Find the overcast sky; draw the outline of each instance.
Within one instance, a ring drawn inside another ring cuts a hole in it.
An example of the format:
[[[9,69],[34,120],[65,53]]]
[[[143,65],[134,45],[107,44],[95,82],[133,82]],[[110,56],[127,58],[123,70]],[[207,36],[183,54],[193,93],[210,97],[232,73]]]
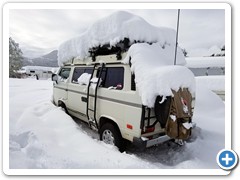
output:
[[[10,10],[9,14],[10,14],[9,20],[10,26],[10,35],[20,46],[25,56],[30,57],[35,57],[46,54],[53,50],[57,49],[60,44],[65,41],[82,33],[89,26],[97,20],[112,13],[117,10],[40,10],[31,10]],[[180,18],[179,37],[179,45],[184,48],[189,52],[202,51],[208,49],[213,46],[216,45],[220,47],[225,44],[225,14],[224,10],[199,10],[181,10]],[[177,14],[177,10],[163,10],[126,10],[143,18],[151,24],[157,26],[164,26],[176,29]]]

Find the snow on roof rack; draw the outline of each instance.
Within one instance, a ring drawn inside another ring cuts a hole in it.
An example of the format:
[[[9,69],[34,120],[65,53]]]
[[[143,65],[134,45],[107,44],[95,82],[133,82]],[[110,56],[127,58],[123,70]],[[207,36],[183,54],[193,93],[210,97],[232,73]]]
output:
[[[150,24],[145,20],[141,17],[124,11],[118,11],[104,18],[100,19],[90,26],[86,31],[82,33],[77,37],[68,40],[63,43],[59,46],[58,53],[58,62],[59,66],[63,65],[67,61],[71,60],[73,57],[77,57],[84,58],[91,55],[95,57],[96,50],[95,47],[103,47],[107,44],[110,44],[110,49],[112,46],[116,46],[116,48],[111,50],[117,52],[119,47],[120,49],[126,43],[130,46],[135,43],[149,42],[150,43],[159,43],[163,46],[165,44],[175,44],[175,38],[176,32],[172,29],[164,27],[157,27]],[[116,45],[122,41],[121,46]],[[99,55],[103,55],[103,50]],[[125,41],[127,37],[128,41]]]

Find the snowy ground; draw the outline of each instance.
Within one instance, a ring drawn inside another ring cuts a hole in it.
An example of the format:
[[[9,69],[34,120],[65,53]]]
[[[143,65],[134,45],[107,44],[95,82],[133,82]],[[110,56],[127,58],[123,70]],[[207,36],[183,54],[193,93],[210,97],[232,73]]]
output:
[[[47,80],[23,79],[10,79],[9,93],[10,113],[10,135],[9,140],[10,152],[9,156],[10,168],[63,168],[67,169],[86,168],[145,168],[155,169],[156,168],[166,169],[182,168],[213,169],[218,168],[215,158],[220,149],[224,149],[224,126],[225,108],[224,104],[219,97],[203,86],[200,87],[197,82],[196,93],[196,100],[194,117],[193,121],[197,122],[197,126],[194,130],[192,139],[180,148],[173,143],[167,143],[141,151],[140,151],[129,145],[126,152],[120,153],[113,147],[100,142],[96,133],[90,131],[84,123],[75,123],[70,116],[66,115],[60,108],[56,107],[51,103],[52,87],[52,82]]]

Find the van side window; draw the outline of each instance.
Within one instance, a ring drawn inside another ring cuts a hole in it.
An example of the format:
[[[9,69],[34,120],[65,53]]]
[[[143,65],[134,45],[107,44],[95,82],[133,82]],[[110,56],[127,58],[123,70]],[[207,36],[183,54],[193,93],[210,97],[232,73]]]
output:
[[[107,67],[103,69],[101,77],[102,82],[100,86],[101,87],[103,87],[108,88],[112,86],[113,87],[120,90],[123,89],[124,81],[124,68],[122,67]],[[97,74],[97,77],[99,77],[100,69],[99,67]]]
[[[84,73],[84,68],[75,68],[73,74],[72,81],[73,83],[77,83],[79,81],[77,81],[80,76]]]
[[[59,76],[64,79],[67,79],[69,76],[71,68],[62,68],[60,72],[59,71]]]
[[[72,80],[73,83],[78,83],[78,78],[84,73],[92,74],[93,68],[86,68],[80,67],[76,67],[74,70]]]

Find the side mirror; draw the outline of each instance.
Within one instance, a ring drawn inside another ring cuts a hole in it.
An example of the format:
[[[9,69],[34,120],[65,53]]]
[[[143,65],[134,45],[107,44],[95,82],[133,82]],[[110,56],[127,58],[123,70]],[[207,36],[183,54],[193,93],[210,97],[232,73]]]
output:
[[[52,81],[55,81],[58,85],[58,75],[56,74],[52,74]]]

